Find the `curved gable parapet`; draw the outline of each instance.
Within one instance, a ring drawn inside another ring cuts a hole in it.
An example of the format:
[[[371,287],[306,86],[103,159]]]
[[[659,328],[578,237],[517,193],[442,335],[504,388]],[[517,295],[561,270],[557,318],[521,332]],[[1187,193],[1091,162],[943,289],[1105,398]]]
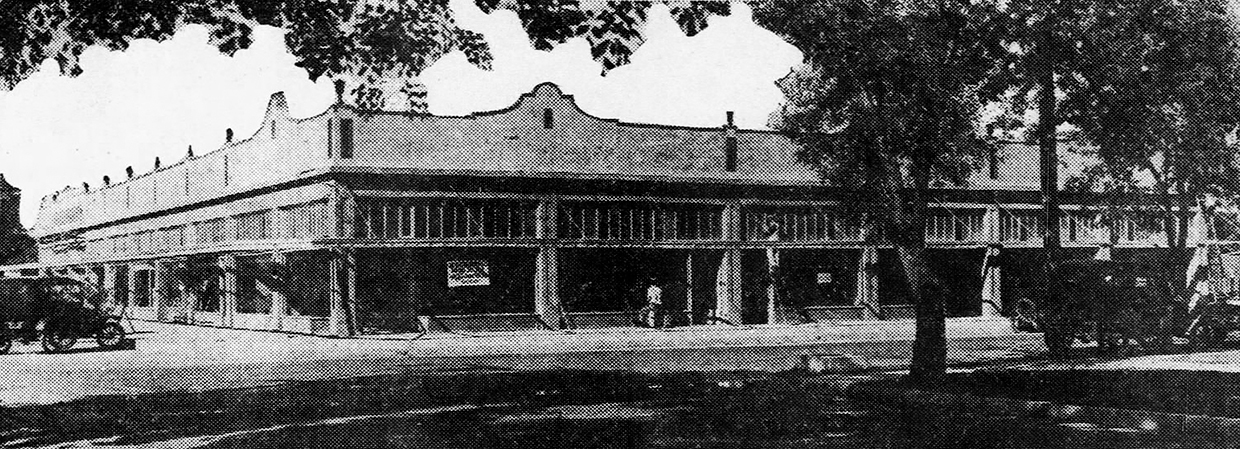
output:
[[[338,165],[357,169],[366,167],[480,172],[588,175],[678,179],[683,181],[729,179],[758,182],[817,182],[812,171],[796,162],[793,142],[777,133],[739,130],[725,126],[710,128],[631,123],[594,116],[582,110],[572,97],[552,83],[541,83],[506,108],[456,117],[386,113],[360,113],[355,139],[358,152],[353,159],[333,161]],[[726,169],[726,141],[730,136],[737,139],[738,167],[733,172]]]

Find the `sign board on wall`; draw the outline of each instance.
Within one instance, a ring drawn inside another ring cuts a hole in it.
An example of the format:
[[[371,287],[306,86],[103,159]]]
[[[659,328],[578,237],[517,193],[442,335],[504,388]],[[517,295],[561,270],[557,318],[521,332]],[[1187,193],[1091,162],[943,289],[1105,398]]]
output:
[[[489,265],[486,260],[467,260],[463,261],[447,261],[447,281],[448,287],[474,286],[486,286],[490,285],[490,274]]]
[[[833,282],[833,277],[832,273],[828,272],[817,272],[817,284],[829,284]]]

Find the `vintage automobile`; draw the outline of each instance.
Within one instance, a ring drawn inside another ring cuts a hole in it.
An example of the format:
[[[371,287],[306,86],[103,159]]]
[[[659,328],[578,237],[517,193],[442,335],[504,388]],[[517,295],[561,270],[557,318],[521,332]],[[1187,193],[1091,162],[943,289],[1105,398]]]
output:
[[[1021,304],[1017,315],[1025,327],[1042,330],[1047,348],[1054,354],[1063,354],[1078,340],[1084,342],[1097,341],[1101,352],[1130,348],[1133,343],[1148,351],[1162,351],[1170,346],[1173,338],[1181,333],[1185,312],[1184,304],[1160,269],[1149,264],[1100,260],[1074,260],[1056,263],[1049,267],[1039,299]]]
[[[73,279],[58,277],[22,277],[18,278],[0,278],[0,354],[9,352],[14,342],[29,343],[40,341],[45,351],[52,352],[65,351],[73,347],[79,338],[94,337],[100,347],[113,348],[121,346],[125,341],[125,331],[118,314],[104,302],[104,295],[92,286]]]

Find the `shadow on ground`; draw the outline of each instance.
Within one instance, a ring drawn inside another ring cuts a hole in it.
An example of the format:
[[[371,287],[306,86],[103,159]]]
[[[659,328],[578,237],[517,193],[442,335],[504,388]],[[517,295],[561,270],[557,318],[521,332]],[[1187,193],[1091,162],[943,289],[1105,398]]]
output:
[[[758,442],[817,441],[844,445],[864,427],[842,399],[840,378],[805,374],[705,373],[650,375],[615,372],[550,372],[384,376],[292,383],[248,389],[90,398],[61,404],[0,409],[0,428],[15,429],[0,434],[0,443],[16,447],[90,443],[97,446],[200,447],[556,447],[751,447]]]

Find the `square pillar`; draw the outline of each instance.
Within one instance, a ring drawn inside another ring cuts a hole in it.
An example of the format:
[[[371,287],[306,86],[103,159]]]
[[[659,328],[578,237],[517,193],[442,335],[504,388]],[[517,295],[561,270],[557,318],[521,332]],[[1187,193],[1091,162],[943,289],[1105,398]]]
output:
[[[741,269],[741,249],[730,249],[725,251],[716,274],[716,298],[715,317],[734,324],[741,324],[743,319],[743,311]]]
[[[563,328],[564,315],[561,301],[558,293],[558,261],[559,249],[551,246],[539,247],[536,258],[535,275],[535,311],[547,325],[555,329]]]
[[[272,260],[274,273],[271,274],[275,280],[274,285],[270,286],[271,296],[271,308],[272,324],[273,328],[279,330],[283,329],[283,320],[287,313],[287,301],[286,292],[284,291],[287,273],[287,256],[283,253],[276,253],[271,256]]]
[[[685,292],[685,305],[684,310],[688,319],[688,324],[694,324],[693,319],[695,290],[694,285],[694,254],[691,252],[686,255],[685,262],[684,276]]]
[[[981,312],[983,317],[997,317],[1002,316],[1003,306],[1001,294],[1001,248],[997,245],[992,244],[987,247],[985,256],[983,261],[982,272]]]
[[[152,275],[152,305],[155,310],[154,317],[156,321],[167,321],[169,318],[168,310],[172,302],[173,291],[170,284],[171,276],[167,264],[163,263],[155,263]]]
[[[718,318],[734,324],[741,324],[743,320],[742,280],[741,275],[742,268],[741,261],[742,254],[740,249],[726,249],[716,272],[716,300],[714,316]],[[722,238],[727,241],[740,242],[742,238],[741,213],[739,204],[729,204],[724,207],[721,218]]]
[[[553,199],[539,201],[535,211],[535,237],[542,241],[535,259],[534,310],[546,324],[554,329],[562,329],[565,323],[563,308],[559,294],[558,271],[559,249],[556,245],[559,202]]]
[[[103,294],[104,292],[106,303],[114,305],[121,306],[117,292],[117,287],[119,270],[116,265],[106,265],[104,267]]]
[[[779,250],[770,246],[765,251],[765,257],[767,264],[767,272],[768,282],[766,291],[767,307],[767,324],[775,324],[781,322],[780,310],[782,303],[779,293],[780,263]]]
[[[344,337],[353,335],[355,327],[352,317],[352,305],[354,300],[356,260],[354,254],[350,251],[334,254],[329,263],[330,301],[329,322],[331,335]]]
[[[235,256],[229,255],[224,255],[217,258],[217,263],[221,271],[220,288],[220,325],[226,327],[232,327],[234,318],[237,308],[237,277],[236,273],[237,265]]]
[[[881,305],[878,292],[879,285],[877,269],[878,265],[878,248],[873,246],[866,246],[861,249],[857,267],[854,305],[862,307],[864,317],[868,319],[879,319],[881,314]]]

